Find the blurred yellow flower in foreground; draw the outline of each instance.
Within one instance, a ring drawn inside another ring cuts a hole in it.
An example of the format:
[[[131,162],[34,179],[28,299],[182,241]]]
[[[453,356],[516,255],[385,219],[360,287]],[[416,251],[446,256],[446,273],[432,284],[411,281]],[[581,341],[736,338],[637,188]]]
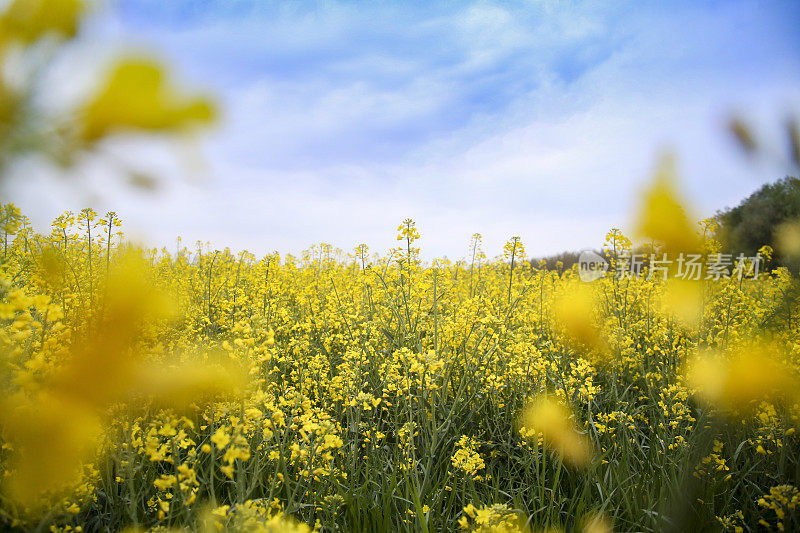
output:
[[[690,216],[679,196],[675,182],[675,166],[673,158],[665,155],[658,164],[653,182],[643,195],[639,213],[636,219],[635,232],[637,237],[655,241],[663,244],[665,253],[695,252],[701,248],[701,242],[695,230],[696,226],[695,217]]]
[[[665,281],[661,300],[662,311],[676,320],[682,325],[688,328],[696,327],[699,323],[702,316],[703,300],[703,287],[701,282],[693,280],[688,280],[672,278]]]
[[[611,522],[603,513],[597,512],[592,512],[583,519],[582,533],[613,533],[613,528]]]
[[[78,0],[13,0],[0,16],[0,40],[16,40],[26,44],[31,43],[48,34],[54,34],[68,38],[74,36],[77,30],[78,24],[85,7],[85,2]]]
[[[565,462],[577,467],[584,467],[590,462],[592,455],[592,450],[590,442],[584,435],[580,433],[573,419],[574,415],[570,408],[553,397],[543,395],[535,399],[529,407],[525,409],[520,419],[520,433],[523,437],[532,438],[540,438],[545,445],[558,452]]]
[[[30,507],[42,493],[66,490],[79,480],[83,462],[91,455],[101,434],[102,427],[98,417],[87,405],[49,394],[43,393],[31,399],[20,394],[0,400],[0,410],[3,414],[2,429],[13,444],[13,474],[8,481],[8,489],[11,497]]]
[[[698,356],[687,367],[686,376],[688,384],[697,391],[698,396],[707,403],[725,410],[744,411],[751,409],[754,403],[763,400],[778,400],[799,394],[800,382],[790,366],[786,363],[775,348],[766,344],[742,347],[726,355],[711,353]]]
[[[140,130],[163,131],[180,129],[190,125],[195,125],[212,122],[215,114],[214,108],[210,100],[199,97],[190,98],[177,93],[165,83],[165,72],[159,65],[144,59],[130,58],[119,61],[96,96],[85,109],[82,118],[83,127],[82,136],[85,141],[94,141],[109,133],[128,130]]]
[[[9,482],[10,496],[32,508],[37,496],[56,495],[77,479],[83,464],[93,459],[97,452],[98,438],[107,424],[108,410],[114,403],[142,396],[164,407],[185,407],[189,404],[211,401],[222,395],[230,395],[242,389],[246,374],[220,364],[210,365],[195,361],[167,367],[145,363],[138,349],[138,337],[148,324],[170,316],[170,306],[149,282],[144,265],[135,255],[121,259],[110,280],[102,316],[86,323],[85,339],[71,346],[69,356],[41,388],[0,398],[0,429],[15,451],[11,465],[14,474]]]
[[[143,265],[138,264],[137,258],[131,256],[123,260],[113,273],[109,286],[103,316],[94,324],[87,324],[88,329],[84,340],[75,343],[71,348],[71,356],[53,378],[52,388],[61,395],[85,404],[99,407],[124,398],[134,385],[137,369],[140,364],[136,348],[137,337],[147,322],[170,317],[170,304],[147,283]]]
[[[214,401],[240,396],[250,384],[246,370],[242,366],[223,361],[216,362],[199,359],[190,359],[186,361],[173,364],[153,364],[140,366],[134,392],[138,396],[143,396],[155,406],[182,410],[195,405],[201,405]]]
[[[795,258],[800,257],[800,221],[795,220],[790,222],[785,222],[776,228],[775,241],[777,250],[783,255]]]
[[[599,350],[604,347],[600,329],[594,317],[595,296],[594,292],[589,284],[582,282],[566,288],[557,295],[553,305],[553,312],[554,328],[562,333],[573,346],[578,349]]]

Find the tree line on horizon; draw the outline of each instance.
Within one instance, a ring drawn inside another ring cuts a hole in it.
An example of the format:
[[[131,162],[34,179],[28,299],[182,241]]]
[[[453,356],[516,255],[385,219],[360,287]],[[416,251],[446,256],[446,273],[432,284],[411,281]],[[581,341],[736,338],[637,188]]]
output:
[[[796,228],[800,228],[800,178],[787,176],[772,183],[765,184],[734,207],[727,207],[718,211],[714,217],[718,223],[717,238],[722,244],[723,252],[735,255],[742,253],[746,256],[754,256],[762,246],[767,245],[778,251],[773,257],[771,267],[784,266],[796,275],[800,269],[800,263],[785,256],[780,251],[781,230],[791,225]],[[542,266],[549,270],[566,270],[578,263],[580,251],[565,251],[554,255],[532,258],[530,262],[532,266]]]

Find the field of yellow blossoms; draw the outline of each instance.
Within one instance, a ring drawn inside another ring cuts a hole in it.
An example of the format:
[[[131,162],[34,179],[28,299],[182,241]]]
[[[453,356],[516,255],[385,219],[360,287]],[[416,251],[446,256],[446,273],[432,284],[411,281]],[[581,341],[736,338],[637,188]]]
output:
[[[422,262],[416,225],[408,219],[398,227],[398,248],[379,256],[363,245],[348,253],[320,243],[298,257],[213,250],[204,245],[173,250],[140,249],[124,241],[118,216],[85,210],[57,217],[49,234],[38,234],[12,204],[2,206],[1,355],[2,405],[0,528],[8,530],[94,531],[98,530],[379,531],[717,531],[797,530],[800,526],[800,473],[797,286],[785,268],[772,269],[755,278],[733,271],[728,277],[690,282],[651,276],[606,276],[590,283],[579,280],[577,268],[550,270],[524,260],[523,243],[513,237],[498,258],[488,260],[475,234],[465,260]],[[644,199],[638,227],[668,248],[718,249],[712,220],[691,228],[666,179],[657,179]],[[612,230],[604,247],[611,265],[633,245],[619,230]]]
[[[483,250],[480,234],[465,244],[465,261],[421,260],[421,235],[412,219],[399,224],[396,249],[376,254],[363,244],[348,252],[320,243],[297,257],[216,250],[202,243],[160,250],[138,247],[123,237],[120,217],[88,210],[60,215],[48,230],[38,230],[5,198],[0,210],[0,531],[463,531],[498,532],[721,531],[800,530],[800,348],[797,274],[773,266],[766,246],[759,276],[753,262],[741,261],[722,274],[686,281],[671,267],[651,276],[655,262],[643,261],[641,272],[619,275],[625,255],[638,251],[651,258],[721,251],[714,219],[697,223],[684,209],[667,164],[644,194],[631,236],[613,228],[602,245],[610,270],[593,281],[582,281],[578,267],[552,269],[528,260],[520,238],[511,238],[502,250]],[[180,95],[160,64],[134,56],[122,59],[68,121],[50,123],[41,108],[39,65],[77,35],[87,3],[77,0],[15,0],[3,3],[0,30],[0,178],[14,157],[36,153],[67,169],[116,132],[179,132],[189,123],[210,123],[216,111],[208,100]],[[800,228],[790,229],[784,256],[800,256]]]

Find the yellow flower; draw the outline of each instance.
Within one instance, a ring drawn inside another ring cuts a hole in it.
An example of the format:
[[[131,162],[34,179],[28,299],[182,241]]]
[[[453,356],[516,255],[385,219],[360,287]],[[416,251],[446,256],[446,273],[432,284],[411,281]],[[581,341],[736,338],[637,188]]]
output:
[[[79,20],[85,8],[85,3],[81,0],[13,0],[0,17],[0,40],[6,38],[15,39],[26,43],[30,43],[48,34],[53,34],[68,38],[74,36],[77,30]]]
[[[479,444],[473,438],[466,436],[462,436],[457,443],[457,449],[451,458],[451,462],[454,467],[465,472],[474,478],[478,477],[477,473],[486,466],[483,459],[477,450]]]
[[[795,220],[781,224],[777,227],[775,233],[776,249],[783,255],[795,258],[800,257],[800,221]]]
[[[701,318],[703,301],[703,290],[702,283],[699,281],[684,279],[670,278],[663,284],[662,307],[662,311],[666,314],[674,318],[681,324],[689,328],[697,326]]]
[[[675,168],[674,158],[670,156],[664,156],[658,163],[653,182],[643,195],[642,202],[636,221],[636,236],[661,243],[664,247],[664,251],[669,253],[692,252],[700,250],[701,242],[695,230],[696,226],[694,218],[689,216],[683,202],[679,197],[675,183]]]
[[[210,439],[216,445],[218,449],[223,449],[229,444],[231,439],[229,434],[226,431],[224,427],[219,427]]]
[[[594,317],[595,297],[592,287],[588,283],[580,282],[565,288],[557,295],[553,305],[553,325],[557,330],[562,332],[566,338],[575,348],[580,349],[601,350],[604,346],[604,342],[601,336],[601,331]]]
[[[203,98],[188,98],[177,94],[165,84],[165,73],[160,66],[148,60],[136,58],[129,58],[120,61],[113,70],[100,91],[86,107],[82,116],[83,129],[82,136],[85,141],[94,141],[109,133],[127,130],[143,130],[162,131],[178,129],[190,125],[210,122],[215,115],[211,102]]]
[[[70,401],[66,398],[43,394],[39,398],[31,399],[20,396],[13,396],[0,400],[0,411],[3,415],[2,423],[5,434],[13,446],[13,467],[16,473],[8,482],[9,491],[16,501],[31,503],[43,492],[61,491],[76,482],[80,475],[80,465],[89,459],[96,448],[102,429],[99,419],[82,405]]]
[[[163,475],[158,479],[156,479],[153,483],[155,487],[162,491],[164,491],[170,488],[175,485],[177,481],[176,476],[172,475]]]
[[[793,369],[785,363],[777,350],[765,343],[741,347],[729,354],[718,354],[710,353],[695,357],[688,367],[686,373],[687,381],[697,392],[701,399],[715,406],[728,410],[749,410],[755,407],[754,403],[761,400],[790,397],[797,394],[800,385]]]
[[[584,518],[583,522],[582,533],[612,533],[613,529],[610,521],[603,513],[591,513]]]
[[[212,516],[213,515],[221,518],[225,518],[230,507],[229,505],[223,505],[218,507],[211,511]]]
[[[565,461],[577,467],[586,466],[591,459],[592,452],[590,443],[586,437],[578,432],[578,429],[573,420],[573,413],[568,407],[554,398],[543,395],[534,400],[530,406],[523,412],[520,422],[520,431],[523,436],[532,437],[541,437],[546,445],[558,452]]]

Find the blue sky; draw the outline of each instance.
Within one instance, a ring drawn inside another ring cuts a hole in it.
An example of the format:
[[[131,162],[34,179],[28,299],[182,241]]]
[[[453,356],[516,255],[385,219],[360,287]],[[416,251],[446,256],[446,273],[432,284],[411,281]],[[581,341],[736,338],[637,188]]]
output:
[[[742,113],[779,151],[779,134],[788,113],[800,111],[800,2],[632,2],[513,1],[499,2],[318,2],[121,0],[105,9],[88,31],[87,46],[100,47],[108,57],[131,47],[166,59],[186,85],[216,93],[225,113],[222,123],[176,164],[152,146],[142,146],[131,161],[173,177],[157,197],[108,190],[91,198],[98,209],[116,209],[132,233],[155,244],[170,243],[176,235],[263,253],[274,249],[294,253],[322,241],[347,249],[363,241],[379,252],[393,246],[396,225],[408,215],[418,222],[425,256],[464,257],[471,233],[483,233],[487,255],[501,254],[503,241],[520,234],[531,256],[600,245],[610,226],[626,226],[637,197],[662,149],[676,152],[685,190],[700,217],[737,202],[759,186],[792,170],[773,161],[747,161],[730,141],[723,125],[732,112]],[[68,195],[56,187],[45,201],[31,192],[40,184],[16,192],[33,220],[48,221],[62,208],[75,208],[87,198]],[[176,177],[195,170],[198,158],[204,161],[201,181]]]

